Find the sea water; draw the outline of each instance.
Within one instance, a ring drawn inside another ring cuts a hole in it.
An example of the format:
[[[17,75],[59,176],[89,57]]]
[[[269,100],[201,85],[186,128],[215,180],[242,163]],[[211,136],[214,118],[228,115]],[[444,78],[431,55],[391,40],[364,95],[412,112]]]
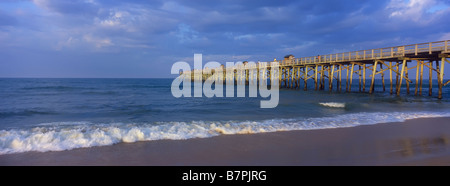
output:
[[[314,91],[314,82],[309,82],[307,91],[303,91],[303,83],[300,89],[280,89],[280,98],[278,106],[272,109],[260,109],[261,97],[205,98],[176,98],[171,95],[171,86],[173,79],[66,79],[2,78],[0,82],[0,154],[18,153],[32,151],[58,151],[80,148],[165,139],[180,140],[195,138],[206,138],[219,135],[242,134],[297,130],[311,130],[328,129],[369,125],[380,123],[399,122],[409,119],[432,117],[450,117],[450,87],[444,87],[444,100],[437,99],[437,82],[433,82],[433,96],[428,96],[428,84],[424,83],[423,96],[414,96],[415,85],[411,84],[411,95],[406,95],[406,87],[402,87],[402,96],[390,95],[388,84],[384,93],[380,83],[377,79],[374,94],[360,93],[358,85],[354,83],[352,87],[352,93],[345,93],[345,83],[342,91],[336,91],[336,84],[333,91]],[[370,89],[367,85],[366,92]]]

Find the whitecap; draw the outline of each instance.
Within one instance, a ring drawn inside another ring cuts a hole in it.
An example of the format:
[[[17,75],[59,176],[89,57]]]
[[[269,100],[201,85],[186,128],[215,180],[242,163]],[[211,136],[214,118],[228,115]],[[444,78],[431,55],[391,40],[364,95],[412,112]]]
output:
[[[333,102],[322,102],[318,104],[320,104],[320,105],[328,107],[337,108],[345,108],[346,104],[345,103]]]
[[[450,112],[391,112],[387,113],[379,112],[370,113],[362,112],[360,113],[346,114],[327,117],[303,118],[275,119],[256,121],[202,121],[180,122],[167,122],[149,123],[120,123],[100,124],[80,122],[73,122],[75,125],[60,125],[58,122],[53,125],[39,125],[34,128],[29,128],[5,130],[0,130],[0,154],[7,154],[34,151],[44,152],[49,151],[58,151],[98,146],[105,146],[123,142],[130,143],[141,141],[147,141],[168,139],[173,140],[181,140],[195,138],[206,138],[220,135],[241,134],[248,134],[269,132],[299,130],[311,130],[337,128],[351,127],[363,125],[370,125],[379,123],[400,122],[410,119],[420,118],[441,117],[450,117]]]

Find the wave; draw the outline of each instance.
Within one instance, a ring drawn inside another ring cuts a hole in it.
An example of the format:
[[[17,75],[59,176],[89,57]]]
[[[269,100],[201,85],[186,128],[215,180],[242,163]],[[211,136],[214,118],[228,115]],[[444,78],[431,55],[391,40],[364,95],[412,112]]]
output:
[[[115,91],[84,91],[82,92],[81,93],[81,94],[94,95],[115,95],[118,93]]]
[[[337,108],[345,108],[346,104],[345,103],[331,102],[322,102],[318,104],[320,104],[320,105],[328,107]]]
[[[28,90],[62,90],[60,91],[68,90],[83,89],[87,89],[84,87],[80,87],[66,86],[62,86],[56,85],[58,86],[41,86],[25,87],[21,89]]]
[[[139,84],[135,85],[137,84],[133,85],[126,85],[121,87],[128,88],[139,88],[146,89],[161,88],[170,88],[170,86],[166,85],[155,85]]]
[[[25,109],[26,110],[16,111],[9,111],[11,112],[6,111],[2,112],[0,110],[0,118],[4,118],[14,116],[24,116],[41,115],[50,115],[55,114],[57,113],[53,112],[41,110]]]
[[[121,123],[96,124],[89,122],[68,122],[44,123],[32,128],[22,129],[0,130],[0,154],[7,154],[34,151],[44,152],[49,151],[59,151],[97,146],[103,146],[112,145],[118,143],[130,143],[140,141],[147,141],[168,139],[173,140],[180,140],[194,138],[204,138],[229,134],[246,134],[270,132],[298,130],[311,130],[350,127],[362,125],[369,125],[378,123],[401,122],[409,119],[433,117],[450,117],[450,113],[446,112],[425,112],[405,113],[396,112],[392,113],[360,113],[340,115],[332,117],[310,118],[277,119],[258,121],[203,121],[181,122],[134,123],[129,124]]]

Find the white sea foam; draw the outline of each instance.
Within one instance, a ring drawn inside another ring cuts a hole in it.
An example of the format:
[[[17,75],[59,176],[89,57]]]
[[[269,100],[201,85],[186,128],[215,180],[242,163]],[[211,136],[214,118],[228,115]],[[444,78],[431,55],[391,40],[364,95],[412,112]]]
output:
[[[346,103],[345,105],[345,103],[331,102],[323,102],[319,103],[320,105],[328,107],[339,108],[345,108]]]
[[[195,138],[204,138],[227,134],[242,134],[297,130],[307,130],[348,127],[380,123],[395,122],[400,122],[408,119],[434,117],[450,117],[450,113],[446,112],[427,112],[405,113],[395,112],[393,113],[360,113],[340,115],[332,117],[312,118],[278,119],[259,121],[212,121],[208,122],[204,121],[182,122],[164,122],[149,124],[125,124],[121,123],[97,124],[86,122],[73,122],[72,126],[68,122],[60,123],[50,123],[42,124],[37,127],[24,129],[0,130],[0,154],[4,154],[17,153],[31,151],[59,151],[85,147],[102,146],[110,145],[123,142],[128,143],[139,141],[146,141],[166,139],[177,140]]]

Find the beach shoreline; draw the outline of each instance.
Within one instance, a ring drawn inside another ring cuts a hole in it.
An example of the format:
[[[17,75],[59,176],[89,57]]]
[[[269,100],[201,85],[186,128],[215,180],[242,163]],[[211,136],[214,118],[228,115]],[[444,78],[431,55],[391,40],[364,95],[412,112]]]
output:
[[[251,134],[222,135],[208,138],[199,138],[184,140],[163,140],[129,143],[121,143],[109,146],[94,147],[52,152],[29,152],[13,154],[0,155],[0,166],[29,165],[89,165],[115,165],[184,166],[210,165],[217,166],[286,166],[309,165],[450,165],[450,116],[440,118],[427,118],[413,119],[402,122],[366,125],[344,128],[309,130],[287,131]]]

